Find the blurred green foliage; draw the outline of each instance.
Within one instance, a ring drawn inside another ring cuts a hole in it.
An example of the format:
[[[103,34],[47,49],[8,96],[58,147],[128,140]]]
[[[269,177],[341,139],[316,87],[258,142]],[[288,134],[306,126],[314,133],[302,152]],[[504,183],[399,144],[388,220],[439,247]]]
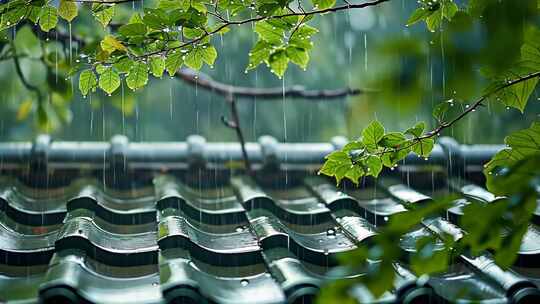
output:
[[[242,123],[248,141],[267,132],[282,141],[328,140],[333,135],[347,135],[352,141],[342,149],[329,155],[320,173],[358,183],[363,176],[377,177],[385,166],[391,169],[409,153],[428,158],[437,136],[449,134],[464,142],[498,142],[504,134],[509,147],[498,154],[486,167],[487,186],[492,192],[506,197],[493,203],[470,200],[460,225],[469,233],[459,242],[444,236],[418,238],[410,267],[418,275],[440,272],[446,268],[453,255],[466,251],[476,254],[493,249],[496,262],[503,267],[511,266],[534,208],[537,196],[538,169],[539,141],[538,123],[517,133],[510,133],[526,126],[538,113],[537,81],[540,70],[540,33],[538,29],[540,3],[536,0],[464,0],[374,1],[377,6],[354,9],[336,1],[259,1],[252,3],[241,1],[151,1],[115,5],[111,3],[76,4],[70,1],[13,0],[1,4],[0,77],[5,89],[1,91],[0,137],[5,140],[32,139],[37,131],[54,133],[57,138],[69,140],[105,140],[117,133],[127,134],[132,140],[181,140],[191,133],[201,133],[210,140],[234,139],[234,134],[220,125],[219,117],[228,110],[223,98],[172,78],[181,66],[202,71],[225,83],[256,87],[300,85],[316,89],[350,86],[368,89],[368,93],[337,102],[323,101],[317,104],[303,100],[261,101],[239,100]],[[437,200],[427,206],[393,216],[386,227],[381,229],[369,248],[364,246],[343,256],[342,261],[346,267],[366,271],[366,275],[350,280],[333,282],[323,293],[320,300],[349,300],[347,290],[354,284],[363,283],[376,297],[391,289],[395,273],[394,262],[402,258],[398,240],[426,218],[436,216],[456,201],[452,197]],[[485,221],[475,221],[478,213],[485,215]],[[491,126],[487,128],[472,128],[473,124]]]

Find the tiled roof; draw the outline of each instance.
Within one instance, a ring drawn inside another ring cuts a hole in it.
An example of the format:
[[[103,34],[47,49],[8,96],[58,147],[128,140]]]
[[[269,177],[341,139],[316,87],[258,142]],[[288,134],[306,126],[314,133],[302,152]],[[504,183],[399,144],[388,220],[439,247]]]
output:
[[[0,302],[87,303],[310,303],[323,282],[338,277],[355,277],[362,273],[327,272],[336,264],[336,254],[355,249],[359,244],[368,243],[393,213],[406,212],[405,204],[426,204],[435,193],[457,192],[488,202],[498,199],[482,188],[481,165],[501,146],[461,146],[449,139],[441,139],[429,161],[410,156],[397,170],[384,172],[379,180],[365,180],[359,188],[346,184],[338,189],[332,181],[313,174],[325,155],[344,141],[338,138],[331,143],[305,144],[281,144],[268,137],[248,145],[248,152],[256,170],[255,178],[243,174],[238,165],[241,157],[239,144],[205,143],[201,137],[191,137],[186,143],[154,144],[130,143],[123,137],[116,137],[109,143],[55,143],[41,136],[35,143],[2,143],[0,149]],[[516,264],[511,270],[502,270],[495,265],[487,253],[479,257],[460,256],[447,273],[426,278],[416,278],[407,268],[407,259],[395,264],[397,276],[394,289],[375,301],[361,285],[353,289],[353,295],[362,302],[393,303],[440,303],[460,301],[464,303],[539,303],[540,261],[540,208],[522,244]],[[459,200],[444,218],[425,219],[423,225],[403,238],[401,245],[405,253],[413,251],[415,238],[434,233],[448,233],[458,240],[464,233],[457,225],[465,200]]]

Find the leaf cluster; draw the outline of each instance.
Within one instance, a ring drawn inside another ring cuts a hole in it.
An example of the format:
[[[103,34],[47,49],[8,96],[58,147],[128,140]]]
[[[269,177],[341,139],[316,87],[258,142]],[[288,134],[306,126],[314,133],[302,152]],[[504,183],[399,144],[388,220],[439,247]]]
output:
[[[325,163],[318,173],[336,178],[338,185],[343,178],[347,178],[356,184],[358,184],[360,178],[366,176],[378,177],[384,166],[392,170],[396,167],[398,162],[402,160],[411,152],[415,154],[419,157],[423,157],[427,159],[434,145],[434,140],[424,134],[425,126],[425,122],[420,122],[403,132],[386,132],[384,127],[379,121],[374,121],[362,131],[362,136],[358,139],[347,144],[341,149],[333,152],[325,157]]]

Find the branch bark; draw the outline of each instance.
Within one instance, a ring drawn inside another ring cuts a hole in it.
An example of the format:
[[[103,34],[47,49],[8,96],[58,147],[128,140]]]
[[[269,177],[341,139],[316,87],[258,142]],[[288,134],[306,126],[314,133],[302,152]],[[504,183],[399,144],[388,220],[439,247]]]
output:
[[[245,145],[245,139],[243,135],[240,123],[236,102],[236,100],[233,95],[229,95],[225,97],[226,102],[230,105],[230,110],[232,118],[232,121],[229,121],[225,116],[221,116],[221,119],[225,126],[232,129],[236,131],[237,138],[240,144],[247,174],[254,177],[254,172],[252,168],[251,163],[249,159]]]
[[[268,88],[258,88],[235,86],[230,85],[216,81],[206,74],[187,68],[182,68],[177,72],[176,77],[188,83],[213,92],[226,98],[230,96],[234,98],[254,98],[266,100],[275,99],[280,99],[284,97],[293,98],[298,98],[307,99],[313,101],[319,101],[337,99],[353,95],[357,95],[369,92],[365,90],[345,88],[330,90],[307,90],[302,86],[294,86],[283,89],[282,87]]]

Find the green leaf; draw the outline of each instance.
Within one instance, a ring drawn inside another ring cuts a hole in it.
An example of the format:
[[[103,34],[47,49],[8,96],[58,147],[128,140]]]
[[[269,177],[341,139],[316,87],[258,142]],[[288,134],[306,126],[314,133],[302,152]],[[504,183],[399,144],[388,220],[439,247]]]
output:
[[[109,53],[113,53],[113,52],[118,50],[123,52],[127,51],[127,48],[119,41],[113,36],[111,35],[106,35],[100,44],[102,49],[107,52]]]
[[[286,50],[287,56],[293,63],[299,66],[305,70],[307,67],[309,60],[309,55],[307,51],[307,50],[300,48],[294,47],[290,47],[289,45]]]
[[[516,108],[523,112],[528,101],[538,82],[538,77],[536,77],[531,79],[518,83],[504,89],[499,93],[497,95],[506,106]]]
[[[434,12],[429,10],[424,7],[419,7],[413,12],[407,21],[406,24],[408,26],[412,25],[420,21],[424,20],[432,14]]]
[[[323,174],[329,176],[334,176],[335,171],[336,167],[339,163],[339,162],[331,160],[327,160],[318,172],[318,174]]]
[[[164,72],[165,68],[165,61],[162,57],[158,56],[156,56],[150,58],[150,68],[151,72],[154,77],[161,78]]]
[[[78,15],[78,8],[76,3],[72,1],[68,0],[60,0],[59,6],[58,9],[58,15],[67,21],[70,22]]]
[[[278,76],[281,79],[285,73],[287,69],[289,60],[285,51],[283,50],[279,50],[270,55],[269,59],[270,69],[271,67],[271,72]]]
[[[99,87],[104,91],[110,96],[119,87],[121,82],[120,77],[116,71],[111,67],[109,67],[105,69],[105,71],[100,75],[99,80]]]
[[[312,0],[312,2],[316,9],[324,9],[329,8],[334,6],[336,2],[336,0]]]
[[[116,70],[120,73],[128,73],[131,69],[134,63],[129,57],[125,57],[121,59],[113,65]]]
[[[342,151],[344,152],[348,152],[354,150],[359,150],[364,149],[364,145],[362,142],[358,141],[353,141],[348,143],[343,147]]]
[[[362,142],[368,147],[372,148],[376,148],[379,142],[383,138],[385,131],[384,127],[381,123],[377,121],[374,121],[366,127],[362,132]]]
[[[144,36],[147,32],[147,28],[145,24],[139,23],[131,23],[121,26],[118,30],[119,34],[120,34],[125,37]]]
[[[36,37],[32,30],[29,26],[24,26],[17,30],[14,42],[17,51],[17,55],[26,55],[31,58],[41,58],[42,54],[43,54],[39,38]]]
[[[272,25],[266,21],[261,21],[256,23],[255,28],[255,32],[259,34],[259,38],[271,44],[277,45],[282,44],[284,35],[284,29],[276,27]]]
[[[384,135],[379,144],[381,146],[391,148],[398,148],[407,140],[403,133],[397,132],[391,132]]]
[[[108,68],[101,64],[98,64],[96,67],[96,72],[100,75],[104,73]]]
[[[450,1],[445,1],[442,6],[442,13],[444,17],[448,20],[451,20],[458,11],[459,9],[457,5],[452,0]]]
[[[383,164],[382,165],[382,161],[379,157],[372,155],[367,158],[366,163],[367,169],[368,167],[367,174],[375,177],[379,177],[378,176],[382,170]]]
[[[432,150],[434,146],[434,142],[433,139],[429,138],[425,138],[425,139],[418,140],[411,148],[413,152],[420,156],[424,157],[428,157]]]
[[[102,4],[96,4],[92,6],[92,8],[93,14],[95,19],[105,28],[110,22],[111,21],[115,14],[115,6],[113,5],[110,6]]]
[[[341,162],[346,162],[350,161],[350,158],[348,154],[342,151],[335,151],[325,156],[325,159]]]
[[[212,45],[206,44],[204,45],[195,47],[188,53],[185,60],[185,64],[190,67],[196,70],[200,70],[202,68],[203,62],[209,64],[207,65],[213,66],[214,62],[217,57],[217,51]]]
[[[416,254],[412,255],[411,262],[411,269],[418,275],[440,273],[446,271],[450,263],[451,254],[449,249],[442,246],[440,242],[436,236],[429,236],[420,238],[416,242]]]
[[[391,168],[395,166],[398,162],[402,160],[410,153],[411,149],[412,148],[400,148],[395,151],[389,151],[384,153],[381,158],[382,161],[384,166]],[[407,141],[408,142],[404,142],[403,147],[407,147],[409,142]]]
[[[79,89],[82,95],[85,96],[89,94],[90,92],[94,92],[96,90],[97,84],[97,80],[96,76],[92,70],[89,69],[82,72],[81,73],[79,77]]]
[[[427,17],[426,20],[426,24],[429,31],[433,32],[440,27],[440,25],[442,21],[442,13],[438,12],[436,12]]]
[[[169,54],[168,54],[166,58],[165,59],[165,67],[169,75],[172,77],[176,74],[177,70],[181,67],[184,61],[183,59],[184,55],[181,51],[175,51]]]
[[[511,167],[526,157],[540,153],[540,122],[535,122],[527,129],[516,131],[505,138],[505,142],[509,147],[498,152],[493,157],[484,167],[484,174],[487,180],[486,185],[490,191],[498,195],[505,195],[506,189],[500,189],[494,179],[498,175],[501,170]]]
[[[39,23],[40,27],[43,31],[47,32],[56,27],[58,21],[58,17],[57,10],[55,7],[49,5],[42,8],[39,20]]]
[[[135,62],[131,68],[129,73],[126,79],[126,82],[129,88],[133,89],[131,90],[136,90],[146,85],[148,81],[148,69],[145,63],[139,62]]]
[[[130,18],[128,22],[130,24],[135,23],[139,23],[144,24],[143,18],[142,17],[140,13],[134,13]]]
[[[354,184],[358,185],[360,176],[361,177],[364,176],[364,172],[362,168],[358,166],[349,166],[349,168],[344,176],[353,182]],[[339,185],[339,180],[338,183]]]
[[[311,37],[319,31],[315,28],[305,24],[302,24],[291,36],[288,41],[289,45],[307,50],[311,49],[312,47]]]
[[[271,50],[271,45],[267,42],[261,39],[257,41],[257,42],[248,55],[249,57],[249,61],[248,66],[246,70],[250,70],[255,68],[260,64],[264,62],[269,62],[269,58]]]
[[[32,6],[29,8],[28,15],[28,19],[34,23],[35,24],[37,24],[38,23],[41,12],[41,8],[37,6]]]
[[[437,119],[438,122],[442,122],[444,119],[449,109],[453,102],[453,100],[449,101],[442,102],[440,103],[435,106],[432,113],[433,117]]]
[[[19,105],[19,107],[16,116],[16,120],[18,121],[22,121],[26,119],[32,110],[34,103],[31,99],[29,99],[24,101]]]
[[[425,123],[423,122],[418,122],[416,125],[411,128],[407,129],[404,133],[409,134],[415,137],[420,137],[423,133],[425,129]]]

